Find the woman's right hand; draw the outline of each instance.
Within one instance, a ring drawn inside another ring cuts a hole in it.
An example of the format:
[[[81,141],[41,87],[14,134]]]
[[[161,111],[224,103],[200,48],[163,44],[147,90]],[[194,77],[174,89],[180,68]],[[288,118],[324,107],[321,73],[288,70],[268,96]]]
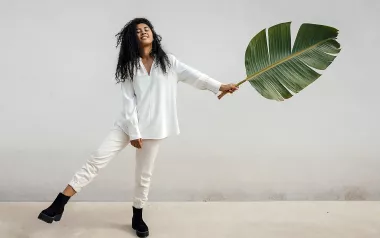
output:
[[[142,139],[140,138],[141,139],[131,140],[131,145],[139,149],[142,148]]]

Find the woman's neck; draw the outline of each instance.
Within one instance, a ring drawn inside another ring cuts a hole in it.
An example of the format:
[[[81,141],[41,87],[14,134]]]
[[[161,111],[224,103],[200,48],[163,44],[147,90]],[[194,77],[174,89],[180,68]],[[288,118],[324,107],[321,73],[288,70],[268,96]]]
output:
[[[147,60],[151,58],[152,58],[150,54],[151,50],[152,50],[152,46],[145,46],[147,47],[143,47],[140,51],[140,56],[143,60]]]

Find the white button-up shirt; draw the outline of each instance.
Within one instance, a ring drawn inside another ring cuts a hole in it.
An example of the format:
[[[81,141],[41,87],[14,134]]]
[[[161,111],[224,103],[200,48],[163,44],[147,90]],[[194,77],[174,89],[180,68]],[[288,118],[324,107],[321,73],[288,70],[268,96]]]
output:
[[[120,117],[115,122],[132,140],[141,138],[144,139],[161,139],[180,132],[177,114],[176,100],[177,94],[177,82],[183,82],[201,90],[208,90],[216,94],[220,91],[219,90],[222,83],[181,62],[173,54],[167,54],[172,65],[168,70],[167,74],[164,75],[160,67],[156,67],[156,61],[154,60],[149,75],[140,57],[140,68],[136,70],[136,74],[132,82],[128,79],[121,83],[122,103],[122,109]]]

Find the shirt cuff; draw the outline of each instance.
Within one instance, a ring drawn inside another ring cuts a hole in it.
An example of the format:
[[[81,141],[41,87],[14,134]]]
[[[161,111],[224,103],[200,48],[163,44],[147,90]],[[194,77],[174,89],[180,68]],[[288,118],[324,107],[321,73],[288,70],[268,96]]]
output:
[[[212,78],[208,77],[206,77],[205,80],[206,84],[206,88],[215,94],[217,94],[220,90],[220,86],[221,88],[222,83]]]
[[[130,140],[140,139],[141,137],[141,135],[138,127],[134,127],[132,126],[128,128],[128,135]]]

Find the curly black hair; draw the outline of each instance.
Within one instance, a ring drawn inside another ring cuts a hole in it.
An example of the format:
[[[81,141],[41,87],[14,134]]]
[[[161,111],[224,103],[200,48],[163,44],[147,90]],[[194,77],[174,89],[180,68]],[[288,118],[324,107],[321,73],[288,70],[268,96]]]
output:
[[[170,62],[168,56],[162,48],[161,43],[162,37],[156,33],[153,26],[149,20],[145,18],[135,18],[127,23],[121,30],[120,32],[115,35],[117,38],[117,42],[116,49],[120,44],[120,50],[116,69],[115,78],[118,83],[123,82],[127,79],[133,80],[135,71],[135,68],[139,68],[140,66],[139,62],[140,58],[140,54],[136,31],[136,25],[143,23],[149,26],[153,34],[152,51],[151,49],[150,55],[154,57],[157,63],[156,67],[159,65],[164,73],[165,75],[169,66],[170,68]]]

